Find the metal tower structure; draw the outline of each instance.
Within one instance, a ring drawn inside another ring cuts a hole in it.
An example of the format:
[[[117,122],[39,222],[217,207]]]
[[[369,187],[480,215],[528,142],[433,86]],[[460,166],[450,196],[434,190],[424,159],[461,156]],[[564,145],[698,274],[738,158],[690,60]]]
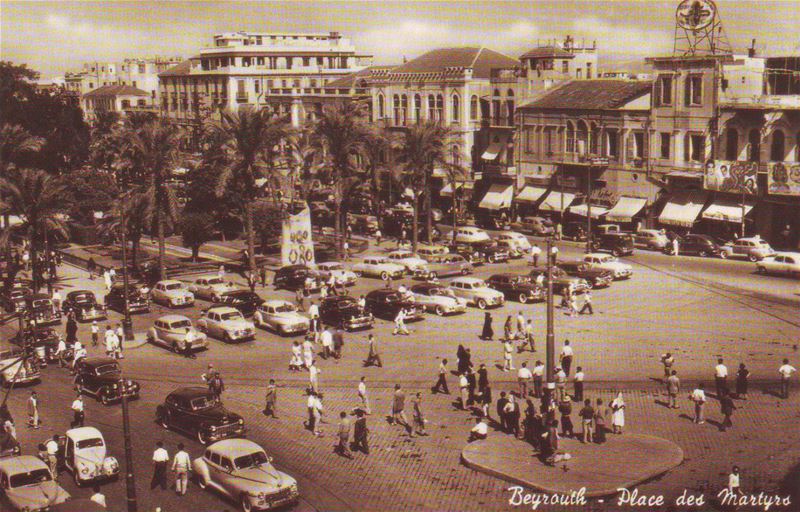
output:
[[[676,20],[674,34],[674,43],[673,56],[681,56],[728,55],[732,53],[732,49],[724,30],[717,7],[713,0],[682,0],[676,10]]]

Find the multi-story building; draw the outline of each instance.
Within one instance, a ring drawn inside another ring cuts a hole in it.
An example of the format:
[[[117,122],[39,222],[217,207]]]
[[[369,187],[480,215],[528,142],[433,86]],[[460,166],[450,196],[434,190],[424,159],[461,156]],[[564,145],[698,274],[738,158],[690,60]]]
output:
[[[81,102],[85,118],[90,123],[94,121],[100,112],[116,112],[123,115],[131,111],[152,109],[152,98],[148,92],[129,85],[106,85],[95,89],[83,95]]]
[[[131,58],[118,62],[100,62],[84,63],[82,71],[65,74],[65,87],[81,97],[91,91],[104,86],[117,85],[127,85],[147,92],[153,103],[157,104],[158,94],[158,74],[182,61],[181,57],[154,57],[150,58]]]

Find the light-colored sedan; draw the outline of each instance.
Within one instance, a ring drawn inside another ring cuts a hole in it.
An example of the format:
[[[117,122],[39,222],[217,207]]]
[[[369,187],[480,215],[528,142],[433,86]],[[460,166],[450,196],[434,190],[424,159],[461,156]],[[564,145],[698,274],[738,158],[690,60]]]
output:
[[[484,230],[480,228],[468,226],[461,226],[456,229],[455,242],[458,243],[470,243],[490,240],[489,234]]]
[[[249,340],[255,338],[255,327],[253,323],[246,320],[240,311],[234,308],[225,306],[215,306],[205,311],[197,323],[198,329],[208,335],[229,343]]]
[[[364,258],[362,262],[358,263],[353,266],[353,271],[358,275],[380,278],[385,281],[392,279],[401,279],[405,272],[405,268],[401,265],[392,262],[384,257],[373,256]]]
[[[416,278],[429,279],[457,275],[467,275],[473,272],[473,268],[472,264],[459,254],[443,254],[445,255],[432,256],[427,264],[423,267],[416,270],[414,274]]]
[[[219,302],[225,293],[237,290],[237,288],[232,282],[226,282],[223,278],[216,276],[208,276],[198,278],[187,288],[198,298],[214,302]]]
[[[346,269],[342,263],[334,261],[328,261],[330,262],[318,263],[316,267],[317,274],[327,283],[331,277],[338,283],[347,286],[355,285],[357,278],[355,273]]]
[[[187,287],[185,283],[177,280],[164,280],[156,283],[151,292],[151,297],[152,301],[172,308],[177,307],[185,307],[193,305],[195,301],[194,295]]]
[[[741,238],[733,242],[729,242],[721,247],[721,251],[725,253],[725,257],[734,258],[734,257],[745,258],[752,262],[760,261],[765,258],[776,254],[769,244],[760,238],[754,237],[749,238]]]
[[[626,279],[631,277],[633,273],[633,269],[631,265],[620,262],[615,256],[599,253],[590,253],[583,256],[583,261],[589,264],[593,267],[604,269],[611,271],[615,280]]]
[[[210,488],[239,503],[242,511],[247,512],[254,510],[267,510],[296,503],[300,497],[296,480],[287,474],[277,470],[271,463],[271,459],[259,445],[247,439],[226,439],[208,446],[203,455],[192,462],[192,469],[198,485],[201,489]]]
[[[669,239],[660,230],[650,229],[641,229],[634,234],[634,243],[636,247],[652,250],[663,251],[669,242]]]
[[[444,286],[440,285],[424,283],[412,286],[411,291],[417,304],[421,305],[429,312],[433,312],[439,316],[463,313],[466,311],[466,300],[455,296],[452,290]]]
[[[756,264],[756,268],[759,273],[779,275],[793,277],[800,277],[800,253],[796,252],[780,252],[772,256],[766,257]]]
[[[286,301],[278,300],[270,300],[258,306],[253,318],[254,322],[257,327],[267,329],[275,332],[281,335],[294,335],[303,334],[308,331],[310,322],[308,318],[299,313],[295,305]]]
[[[47,465],[39,459],[30,455],[21,455],[0,460],[0,505],[4,502],[15,510],[22,511],[31,511],[48,510],[55,505],[62,503],[70,499],[70,494],[55,481]]]
[[[524,254],[529,251],[532,247],[527,237],[521,233],[512,231],[507,231],[495,235],[494,239],[499,242],[502,241],[507,241],[514,245],[520,253]]]
[[[503,293],[491,288],[481,279],[470,277],[461,277],[455,279],[450,283],[450,287],[455,295],[466,300],[468,304],[483,309],[494,306],[500,307],[505,303],[505,298]]]
[[[403,250],[398,250],[392,252],[387,255],[387,258],[391,261],[404,267],[406,271],[410,274],[414,273],[418,269],[423,267],[429,262],[411,251]]]
[[[195,328],[192,324],[190,319],[184,316],[178,315],[165,315],[156,320],[151,328],[147,331],[147,341],[152,344],[161,346],[177,353],[182,353],[188,350],[195,351],[208,347],[208,340],[206,335]]]

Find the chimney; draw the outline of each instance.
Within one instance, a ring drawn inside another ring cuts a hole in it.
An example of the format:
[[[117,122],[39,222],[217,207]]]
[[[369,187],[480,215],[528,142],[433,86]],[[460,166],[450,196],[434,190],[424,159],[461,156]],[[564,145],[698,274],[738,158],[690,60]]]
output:
[[[751,41],[751,46],[748,50],[748,57],[753,58],[756,56],[756,40],[754,37]]]

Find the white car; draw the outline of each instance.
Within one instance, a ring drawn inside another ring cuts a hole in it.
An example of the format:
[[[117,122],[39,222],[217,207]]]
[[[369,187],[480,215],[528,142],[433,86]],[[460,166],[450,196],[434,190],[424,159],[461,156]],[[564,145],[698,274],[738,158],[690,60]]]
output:
[[[758,237],[752,237],[750,238],[741,238],[733,242],[729,242],[721,247],[721,253],[725,253],[725,257],[733,258],[734,257],[747,258],[750,262],[755,262],[776,254],[775,252],[767,242]]]
[[[484,241],[491,239],[488,233],[484,230],[476,227],[466,226],[461,226],[456,229],[455,243],[470,243]]]
[[[532,247],[527,237],[520,233],[512,231],[508,231],[497,234],[494,238],[497,242],[506,241],[514,245],[521,254],[529,252]]]
[[[47,510],[70,499],[70,494],[55,481],[47,464],[34,456],[28,455],[21,455],[0,460],[0,504],[9,504],[14,510],[23,511],[34,511]]]
[[[348,286],[355,285],[357,278],[355,273],[346,269],[342,263],[334,261],[328,261],[330,262],[318,263],[316,267],[317,274],[327,283],[332,276],[336,282]]]
[[[303,334],[308,331],[310,322],[308,318],[300,314],[295,305],[283,300],[270,300],[258,306],[253,318],[254,322],[257,327],[274,331],[281,335],[292,335]]]
[[[432,256],[440,256],[449,254],[450,252],[448,247],[443,245],[439,245],[419,244],[417,249],[417,253],[421,258],[429,260]]]
[[[792,277],[800,277],[800,253],[796,252],[780,252],[772,256],[766,257],[756,264],[756,268],[759,273],[766,274],[782,275]]]
[[[429,262],[410,251],[402,250],[398,250],[389,253],[387,257],[389,260],[404,267],[406,271],[411,274],[423,267]]]
[[[485,309],[492,306],[502,306],[506,300],[503,293],[491,288],[481,279],[470,277],[459,277],[450,282],[450,288],[453,292],[455,296],[465,299],[469,305],[473,305],[481,309]]]
[[[184,316],[178,315],[166,315],[157,319],[147,333],[147,341],[152,344],[161,346],[177,353],[184,353],[187,349],[193,351],[207,348],[209,343],[206,335],[193,327],[190,319]]]
[[[73,478],[77,486],[100,480],[116,479],[120,471],[119,463],[115,457],[108,455],[107,447],[102,433],[94,427],[79,427],[67,431],[63,437],[59,438],[59,450],[63,456],[64,466],[73,474]]]
[[[353,271],[358,275],[373,277],[377,277],[385,281],[392,279],[401,279],[405,272],[405,268],[401,265],[392,262],[384,257],[373,256],[364,258],[362,262],[358,263],[353,266]]]
[[[633,273],[633,269],[631,265],[620,262],[615,256],[599,253],[590,253],[583,256],[583,261],[590,264],[593,267],[599,268],[611,271],[615,280],[626,279],[631,277]]]
[[[636,247],[639,247],[652,250],[663,251],[669,242],[669,238],[659,230],[651,229],[641,229],[634,234],[634,243]]]
[[[237,288],[232,282],[226,282],[223,278],[216,276],[208,276],[198,278],[188,287],[189,291],[193,293],[195,297],[214,302],[219,302],[225,293],[237,290]]]
[[[439,316],[443,316],[449,314],[455,314],[464,313],[466,310],[467,301],[462,298],[456,297],[452,290],[445,286],[434,284],[423,283],[412,286],[411,290],[416,303],[423,306],[428,312],[433,312]]]
[[[156,283],[151,292],[151,297],[152,301],[169,307],[185,307],[193,305],[195,301],[194,295],[187,287],[185,283],[177,280],[164,280]]]
[[[197,323],[198,329],[202,332],[226,342],[234,342],[250,340],[255,338],[255,327],[253,323],[246,320],[240,311],[234,308],[225,306],[215,306],[205,311]]]

